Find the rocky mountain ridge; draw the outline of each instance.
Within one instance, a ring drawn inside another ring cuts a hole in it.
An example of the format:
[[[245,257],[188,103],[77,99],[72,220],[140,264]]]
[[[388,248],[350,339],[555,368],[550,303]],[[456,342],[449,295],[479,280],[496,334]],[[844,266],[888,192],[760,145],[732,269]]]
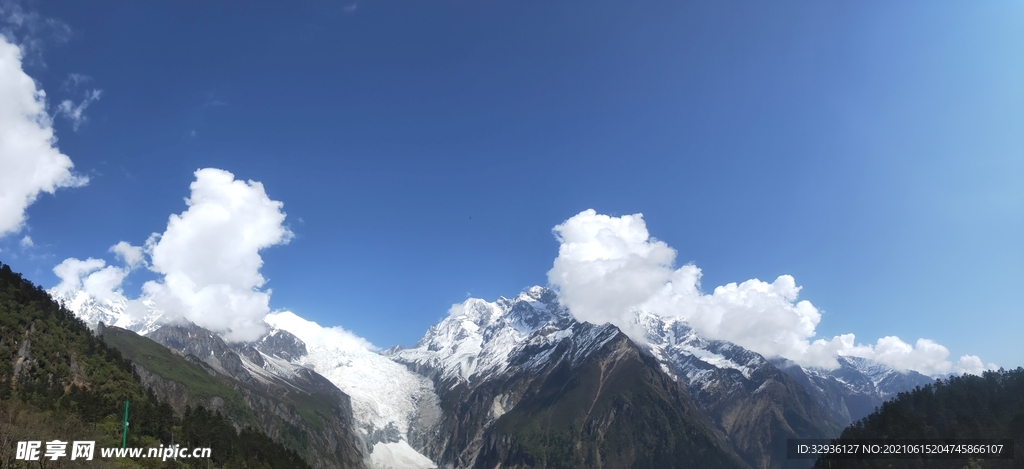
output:
[[[738,454],[756,468],[792,468],[810,466],[806,461],[786,459],[785,444],[789,438],[829,438],[837,436],[842,428],[800,384],[759,354],[727,341],[704,339],[680,318],[664,318],[645,312],[636,312],[633,321],[643,332],[647,351],[652,354],[667,372],[685,386],[695,403],[728,438]]]
[[[161,316],[156,311],[128,316],[123,307],[73,298],[83,310],[82,318],[111,318],[148,333],[156,340],[247,386],[333,386],[351,396],[352,424],[367,463],[374,467],[464,467],[501,461],[505,464],[527,464],[525,453],[512,451],[516,440],[499,421],[533,399],[556,368],[570,374],[607,351],[608,343],[595,338],[626,336],[615,327],[578,323],[550,288],[532,287],[512,298],[500,298],[494,302],[472,299],[453,307],[448,317],[430,328],[416,345],[405,349],[397,347],[379,353],[360,347],[342,347],[299,337],[306,328],[298,316],[269,315],[270,331],[256,342],[227,344],[215,333],[176,325],[160,327]],[[823,438],[833,436],[858,415],[865,415],[886,398],[921,383],[921,376],[902,372],[865,360],[841,356],[838,370],[808,369],[781,358],[767,358],[726,341],[705,340],[682,320],[637,311],[634,324],[644,337],[637,341],[626,339],[636,351],[639,362],[657,364],[643,378],[649,397],[658,402],[680,390],[685,398],[674,398],[671,414],[684,415],[694,408],[711,438],[755,468],[803,467],[806,463],[785,461],[783,451],[786,438]],[[666,379],[675,385],[666,387],[655,383]],[[578,463],[587,457],[575,455]]]
[[[116,343],[129,357],[136,350],[147,346],[140,342],[151,341],[177,353],[183,363],[168,365],[166,358],[158,365],[152,360],[153,352],[134,359],[136,370],[158,395],[173,402],[178,401],[195,406],[198,402],[227,414],[239,428],[254,423],[273,439],[294,449],[312,466],[319,469],[364,467],[365,443],[353,431],[354,425],[350,398],[325,378],[306,368],[294,365],[279,358],[265,355],[249,344],[228,344],[219,335],[190,323],[163,325],[146,336],[124,337],[135,334],[124,329],[103,326],[100,322],[99,329],[107,341],[112,333],[122,336]],[[198,383],[194,380],[183,380],[181,368],[190,364],[198,365],[221,386],[220,396],[197,402],[191,398]],[[230,408],[232,399],[236,401],[234,409]]]
[[[901,371],[889,366],[858,357],[837,356],[840,367],[834,370],[815,368],[805,368],[785,358],[777,357],[771,359],[772,363],[802,385],[807,392],[827,411],[833,420],[844,427],[867,416],[884,402],[894,397],[899,393],[932,383],[934,379],[911,370]]]

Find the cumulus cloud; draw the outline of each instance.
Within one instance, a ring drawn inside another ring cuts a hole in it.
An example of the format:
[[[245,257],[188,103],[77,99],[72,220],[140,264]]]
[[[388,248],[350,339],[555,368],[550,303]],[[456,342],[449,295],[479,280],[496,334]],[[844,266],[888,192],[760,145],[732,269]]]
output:
[[[959,374],[965,374],[981,375],[984,371],[997,370],[998,366],[994,363],[990,363],[986,366],[978,356],[970,355],[963,355],[958,361],[956,365],[956,372]]]
[[[84,261],[76,258],[68,258],[55,267],[53,271],[61,281],[54,289],[56,291],[61,294],[67,294],[82,289],[82,277],[105,266],[106,262],[100,259],[90,258]]]
[[[268,315],[271,291],[263,288],[267,280],[259,273],[263,263],[260,251],[271,246],[288,243],[294,235],[284,224],[285,216],[281,202],[270,199],[260,182],[236,180],[232,172],[209,168],[196,171],[186,211],[170,216],[165,231],[151,235],[144,246],[136,246],[124,240],[108,249],[124,263],[123,267],[107,266],[104,260],[69,258],[53,269],[62,282],[53,289],[58,294],[67,294],[82,290],[99,298],[121,293],[120,284],[132,269],[143,267],[160,275],[159,279],[143,284],[141,297],[127,301],[126,312],[138,316],[148,314],[148,305],[163,313],[164,319],[170,321],[185,319],[205,328],[221,333],[228,341],[253,341],[265,334],[267,323],[292,332],[312,346],[336,348],[378,350],[371,343],[339,327],[323,327],[286,311]]]
[[[649,238],[642,215],[629,215],[614,218],[588,210],[555,227],[554,232],[561,244],[558,256],[548,274],[549,282],[558,287],[561,298],[579,319],[597,323],[615,322],[661,290],[673,272],[671,266],[675,257],[675,251],[662,242]]]
[[[83,260],[72,258],[68,258],[54,268],[54,273],[62,280],[53,290],[60,295],[70,295],[80,290],[99,300],[114,300],[123,298],[121,291],[121,284],[129,272],[129,269],[106,265],[105,261],[101,259],[90,258]]]
[[[195,171],[196,180],[191,184],[191,195],[186,201],[188,209],[180,214],[171,215],[166,230],[161,234],[154,234],[146,243],[152,271],[164,275],[161,280],[145,282],[142,294],[167,314],[186,318],[199,326],[224,333],[227,341],[253,341],[265,332],[263,319],[269,311],[270,290],[260,290],[266,281],[259,272],[264,262],[258,252],[268,247],[289,242],[293,234],[284,225],[283,204],[268,197],[260,182],[235,180],[233,173],[218,169],[208,168]]]
[[[701,270],[692,264],[673,269],[676,251],[663,242],[650,237],[641,214],[612,217],[587,210],[556,226],[553,231],[560,244],[559,253],[548,275],[549,283],[558,290],[561,300],[579,320],[597,323],[611,322],[639,340],[643,339],[634,329],[633,312],[642,310],[665,316],[680,316],[706,338],[730,341],[767,356],[783,356],[806,366],[836,368],[838,355],[858,356],[875,360],[902,370],[912,369],[928,375],[947,373],[955,368],[948,360],[949,350],[929,339],[919,339],[913,346],[894,336],[880,338],[874,345],[856,344],[854,334],[845,334],[828,339],[814,339],[822,313],[808,301],[798,299],[800,288],[792,276],[783,275],[770,282],[754,279],[715,287],[710,294],[701,290]],[[956,369],[978,371],[980,362],[964,356]]]
[[[76,104],[70,100],[65,100],[60,103],[57,108],[57,114],[66,118],[71,122],[73,130],[77,131],[81,125],[88,120],[84,113],[85,109],[93,102],[99,100],[103,90],[95,89],[86,93],[85,97],[80,103]]]
[[[87,178],[72,173],[73,164],[70,158],[57,149],[52,120],[46,112],[45,92],[37,87],[33,79],[22,70],[22,51],[0,34],[0,104],[0,153],[0,237],[20,231],[24,224],[26,210],[42,192],[53,194],[59,188],[83,186],[88,182]]]
[[[379,347],[341,327],[324,327],[315,322],[306,320],[289,311],[279,311],[267,315],[265,321],[273,327],[287,331],[299,338],[309,347],[316,348],[326,348],[332,350],[355,351],[365,350],[378,351]]]
[[[22,249],[26,249],[31,248],[35,246],[34,242],[30,236],[26,235],[21,239],[19,243]]]

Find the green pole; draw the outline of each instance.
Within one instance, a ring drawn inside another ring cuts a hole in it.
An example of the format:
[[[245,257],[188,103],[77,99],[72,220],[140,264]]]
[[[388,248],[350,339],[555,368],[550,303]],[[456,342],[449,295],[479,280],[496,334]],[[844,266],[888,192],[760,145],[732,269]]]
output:
[[[123,431],[122,448],[126,447],[128,431],[128,427],[129,423],[128,424],[129,410],[129,400],[126,399],[125,404],[125,408],[123,422]]]

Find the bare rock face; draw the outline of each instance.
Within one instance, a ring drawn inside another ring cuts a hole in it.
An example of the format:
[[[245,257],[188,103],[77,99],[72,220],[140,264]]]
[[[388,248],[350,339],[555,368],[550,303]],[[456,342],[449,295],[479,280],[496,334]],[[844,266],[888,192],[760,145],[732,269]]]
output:
[[[246,383],[252,383],[254,379],[250,372],[243,366],[241,358],[238,353],[231,349],[221,337],[214,333],[191,323],[179,325],[172,324],[162,326],[148,335],[149,338],[163,345],[184,355],[191,355],[196,357],[220,372]]]
[[[289,332],[282,330],[275,330],[260,340],[254,345],[258,350],[263,353],[271,356],[275,356],[290,362],[305,356],[308,352],[304,342]]]

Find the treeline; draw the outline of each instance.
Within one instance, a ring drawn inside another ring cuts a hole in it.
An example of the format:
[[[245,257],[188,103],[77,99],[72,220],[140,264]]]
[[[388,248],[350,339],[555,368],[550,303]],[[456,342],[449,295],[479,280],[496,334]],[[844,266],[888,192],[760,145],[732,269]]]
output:
[[[1015,439],[1014,460],[972,459],[948,460],[818,460],[815,468],[1019,468],[1024,467],[1024,367],[1013,370],[988,371],[981,376],[965,375],[937,381],[909,392],[901,393],[894,399],[885,403],[873,413],[844,430],[840,439]]]
[[[95,439],[98,447],[120,446],[124,401],[130,401],[128,446],[147,447],[179,443],[183,446],[212,448],[211,461],[202,460],[193,467],[246,468],[310,468],[297,454],[275,443],[260,431],[247,428],[238,431],[221,414],[201,408],[190,409],[182,416],[176,416],[170,405],[142,386],[133,369],[132,362],[97,337],[67,308],[53,301],[47,292],[0,262],[0,445],[0,468],[29,467],[22,461],[14,461],[16,441],[54,439]],[[181,461],[140,460],[129,463],[140,467],[191,467]],[[71,467],[69,460],[32,462],[32,467]]]

